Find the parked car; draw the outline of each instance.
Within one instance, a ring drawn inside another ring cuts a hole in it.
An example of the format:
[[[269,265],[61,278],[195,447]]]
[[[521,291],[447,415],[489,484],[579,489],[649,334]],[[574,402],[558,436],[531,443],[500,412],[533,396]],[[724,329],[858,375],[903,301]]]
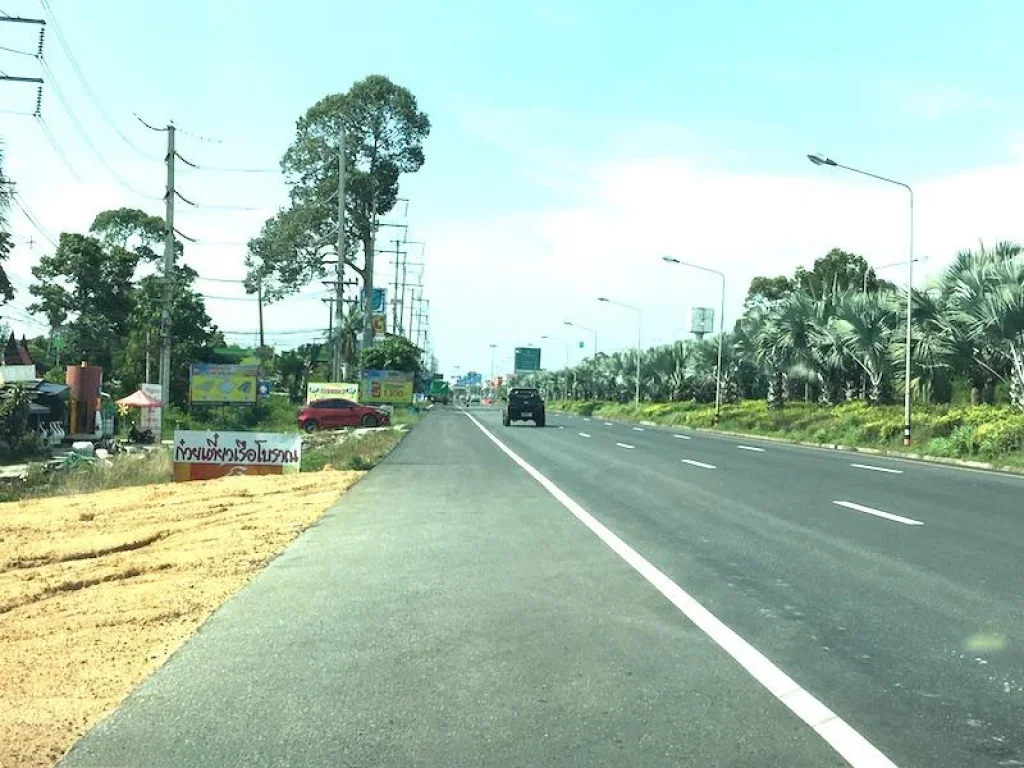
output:
[[[310,433],[318,430],[345,427],[376,427],[390,424],[390,416],[387,411],[373,406],[364,405],[340,398],[330,398],[311,402],[300,410],[297,420],[300,429]]]
[[[508,395],[502,416],[502,422],[504,426],[510,426],[511,422],[533,420],[536,426],[544,428],[546,421],[545,404],[538,389],[532,388],[513,388]]]

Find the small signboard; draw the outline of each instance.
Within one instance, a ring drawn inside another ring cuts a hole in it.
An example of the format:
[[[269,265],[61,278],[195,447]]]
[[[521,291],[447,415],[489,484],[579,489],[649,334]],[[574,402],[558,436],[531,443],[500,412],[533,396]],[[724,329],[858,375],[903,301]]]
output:
[[[359,401],[360,384],[354,383],[338,382],[334,383],[320,382],[308,382],[307,386],[306,399],[307,404],[316,400],[332,398],[341,398],[353,401]]]
[[[700,336],[714,332],[714,309],[702,307],[691,307],[691,332]]]
[[[541,349],[530,347],[516,347],[514,355],[514,369],[516,374],[535,372],[541,370]]]
[[[281,474],[298,472],[301,458],[301,436],[297,434],[250,432],[238,432],[175,430],[172,456],[174,481],[202,480],[228,476]]]

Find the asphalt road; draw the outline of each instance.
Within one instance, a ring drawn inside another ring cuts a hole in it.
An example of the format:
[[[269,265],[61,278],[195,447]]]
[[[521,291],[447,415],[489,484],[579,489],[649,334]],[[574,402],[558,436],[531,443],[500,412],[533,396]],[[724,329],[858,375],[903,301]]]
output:
[[[67,766],[482,766],[486,765],[923,766],[1024,765],[1024,479],[872,457],[551,415],[546,429],[501,426],[497,410],[435,409],[388,459],[213,617],[171,660],[67,755]]]

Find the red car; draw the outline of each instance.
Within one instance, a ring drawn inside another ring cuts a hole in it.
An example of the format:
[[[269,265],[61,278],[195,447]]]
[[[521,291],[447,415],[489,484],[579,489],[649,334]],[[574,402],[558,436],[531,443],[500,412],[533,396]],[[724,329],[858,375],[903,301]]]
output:
[[[343,427],[376,427],[390,424],[390,415],[385,411],[375,407],[364,405],[340,398],[332,398],[312,402],[303,407],[298,414],[298,427],[307,432],[313,432],[319,429],[329,429]]]

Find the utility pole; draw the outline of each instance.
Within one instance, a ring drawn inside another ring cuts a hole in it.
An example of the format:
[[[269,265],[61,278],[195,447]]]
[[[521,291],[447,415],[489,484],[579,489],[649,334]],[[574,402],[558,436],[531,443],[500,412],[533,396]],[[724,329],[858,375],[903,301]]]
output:
[[[167,172],[165,203],[166,207],[165,220],[166,226],[164,250],[163,301],[161,321],[162,344],[160,366],[161,397],[165,403],[170,401],[171,367],[171,344],[172,340],[171,325],[175,263],[174,210],[175,188],[175,127],[172,123],[167,126],[168,145],[166,158]],[[161,414],[166,415],[168,409],[164,408]]]
[[[262,287],[261,282],[257,282],[258,319],[260,352],[261,359],[265,346],[264,328],[263,315],[263,306]]]
[[[395,259],[394,263],[395,271],[394,281],[393,285],[394,289],[394,294],[392,300],[392,331],[397,334],[403,334],[402,323],[400,317],[404,317],[404,311],[399,315],[399,280],[401,257],[403,253],[400,248],[401,240],[397,238],[393,241],[395,244]]]
[[[344,265],[346,254],[345,213],[346,198],[345,194],[346,176],[345,141],[343,126],[339,136],[338,224],[335,297],[332,306],[333,324],[329,338],[332,343],[332,362],[331,381],[342,382],[342,345],[341,332],[343,324],[344,284]],[[333,332],[336,327],[336,339]]]

